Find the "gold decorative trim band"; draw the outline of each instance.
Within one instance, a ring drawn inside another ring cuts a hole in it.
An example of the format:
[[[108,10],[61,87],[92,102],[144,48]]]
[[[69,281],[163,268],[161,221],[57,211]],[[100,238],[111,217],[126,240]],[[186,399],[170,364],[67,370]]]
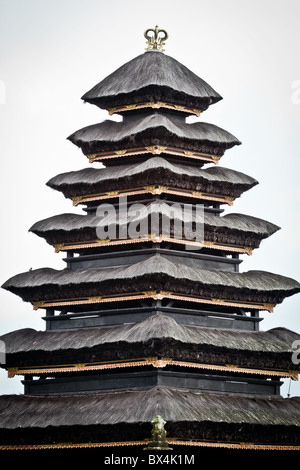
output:
[[[215,442],[199,440],[185,440],[178,438],[167,438],[166,440],[168,444],[175,445],[197,447],[208,447],[233,449],[250,450],[268,450],[291,451],[300,450],[300,446],[291,444],[267,444],[248,442]],[[10,444],[0,445],[0,451],[11,450],[40,450],[55,449],[78,448],[116,447],[131,446],[141,445],[145,446],[149,443],[150,439],[146,439],[142,440],[117,442],[105,442],[69,443],[71,442],[52,444],[34,444],[8,445]]]
[[[114,158],[126,156],[138,155],[147,154],[152,153],[150,154],[158,155],[162,153],[165,153],[177,156],[181,156],[189,158],[196,159],[208,162],[218,163],[221,157],[220,155],[214,155],[210,154],[184,150],[166,146],[153,145],[153,146],[138,147],[136,148],[117,150],[119,151],[102,152],[91,154],[86,155],[90,162],[91,163],[97,160],[103,160],[109,158]]]
[[[131,244],[136,243],[153,242],[155,243],[168,242],[193,246],[197,249],[201,247],[243,254],[244,253],[250,255],[252,254],[252,248],[245,246],[224,244],[216,242],[207,241],[197,242],[185,239],[178,239],[161,235],[148,234],[146,237],[135,239],[107,239],[101,240],[99,239],[86,242],[68,243],[54,244],[55,252],[56,252],[80,249],[95,248],[101,246],[109,246]]]
[[[108,302],[131,300],[136,300],[148,298],[151,298],[155,300],[161,300],[166,298],[176,300],[188,301],[192,302],[225,306],[265,310],[272,312],[275,304],[266,303],[224,299],[209,297],[197,297],[190,295],[182,295],[171,292],[163,291],[143,291],[145,292],[127,293],[123,295],[117,294],[77,298],[49,300],[44,300],[32,302],[35,311],[40,308],[57,307],[72,305],[94,304]]]
[[[7,369],[9,379],[17,375],[24,375],[29,374],[38,375],[52,373],[61,373],[103,370],[119,369],[131,367],[142,367],[151,365],[156,368],[163,368],[169,365],[196,369],[238,373],[254,375],[261,375],[291,378],[297,382],[299,371],[290,370],[260,369],[249,368],[237,365],[231,364],[220,365],[180,361],[174,360],[170,358],[161,358],[156,357],[152,358],[147,358],[123,361],[118,363],[114,362],[102,363],[79,363],[67,365],[53,365],[37,367],[16,367]]]
[[[216,242],[208,241],[203,241],[203,245],[204,247],[218,250],[222,250],[230,252],[234,252],[242,254],[243,253],[250,255],[252,255],[252,251],[253,251],[252,247],[245,246],[239,245],[224,244]]]
[[[146,194],[159,195],[164,193],[169,194],[176,195],[193,198],[204,200],[214,201],[227,204],[232,206],[235,199],[234,197],[228,196],[219,195],[198,191],[182,189],[158,185],[152,185],[139,188],[109,191],[107,192],[83,195],[74,197],[71,198],[74,206],[85,203],[99,200],[108,199],[116,197],[127,196],[142,194]]]
[[[192,446],[203,447],[215,447],[233,449],[237,449],[268,450],[300,450],[300,446],[296,445],[272,444],[265,444],[249,442],[235,442],[231,443],[225,442],[210,442],[206,441],[194,440],[187,441],[182,439],[174,438],[167,438],[167,443],[174,445]]]
[[[151,108],[155,109],[164,108],[182,112],[196,115],[198,118],[200,115],[202,110],[193,108],[172,104],[160,101],[152,101],[148,102],[121,106],[110,108],[108,110],[109,114],[112,115],[116,113],[141,109],[146,108]]]

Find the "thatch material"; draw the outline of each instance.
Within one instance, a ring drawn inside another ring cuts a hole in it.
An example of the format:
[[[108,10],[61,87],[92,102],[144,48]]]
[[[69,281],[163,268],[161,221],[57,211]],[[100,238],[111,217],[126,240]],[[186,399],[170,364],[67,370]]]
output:
[[[209,105],[222,99],[220,95],[214,90],[203,80],[197,76],[187,68],[176,60],[169,56],[156,51],[149,51],[137,57],[123,65],[95,86],[88,92],[83,95],[83,100],[105,109],[122,105],[129,105],[135,103],[139,103],[156,101],[161,101],[203,110],[207,109]]]
[[[254,332],[245,332],[181,325],[168,316],[155,315],[139,323],[113,327],[99,327],[91,329],[82,329],[66,331],[38,331],[27,328],[11,332],[0,337],[6,346],[6,361],[7,367],[36,366],[59,364],[87,363],[109,361],[117,361],[145,357],[166,357],[181,361],[188,361],[212,364],[231,364],[248,367],[298,370],[300,366],[292,363],[293,342],[300,339],[300,335],[284,328],[276,328],[268,331]]]
[[[42,351],[49,352],[71,349],[76,350],[83,348],[92,348],[107,343],[125,342],[130,343],[146,342],[153,339],[172,338],[179,342],[189,344],[196,344],[200,346],[208,346],[233,350],[246,351],[285,353],[293,353],[292,342],[300,339],[300,335],[285,328],[276,328],[266,331],[249,332],[225,330],[195,326],[179,325],[173,318],[162,315],[154,315],[141,322],[112,327],[99,327],[92,329],[81,329],[66,331],[38,331],[28,328],[14,331],[0,336],[0,340],[5,342],[7,354],[13,354],[17,352]]]
[[[136,119],[119,122],[110,120],[106,120],[101,123],[85,127],[73,133],[68,138],[71,142],[81,148],[85,155],[96,154],[97,152],[114,151],[151,146],[156,145],[207,153],[214,155],[223,155],[225,150],[241,143],[238,139],[228,132],[215,125],[203,122],[187,123],[175,120],[160,113],[153,112],[149,115],[138,117]]]
[[[196,191],[201,191],[214,194],[219,194],[224,196],[239,197],[243,192],[248,190],[259,183],[254,179],[240,172],[225,168],[215,166],[203,169],[192,166],[173,164],[160,156],[150,158],[144,162],[136,164],[126,165],[122,165],[106,168],[97,169],[91,167],[76,171],[69,172],[57,175],[48,181],[47,185],[56,190],[63,192],[64,196],[68,198],[89,194],[140,187],[159,184],[165,186]]]
[[[176,437],[188,440],[195,439],[208,440],[214,442],[243,442],[289,444],[300,444],[300,415],[299,398],[284,399],[280,397],[257,397],[189,391],[163,387],[155,387],[149,390],[131,391],[82,395],[34,396],[8,395],[0,397],[0,444],[32,444],[60,442],[87,442],[128,441],[148,438],[152,419],[159,414],[167,423],[168,438]]]
[[[300,291],[300,285],[296,280],[279,275],[261,271],[251,271],[243,273],[236,273],[196,268],[178,263],[174,263],[159,255],[155,256],[130,266],[111,268],[103,268],[73,271],[66,269],[60,271],[49,268],[43,268],[16,275],[4,283],[2,287],[20,296],[26,301],[34,301],[60,299],[139,292],[158,290],[198,296],[211,297],[221,299],[242,300],[252,302],[262,302],[274,304],[282,302],[283,299]]]
[[[105,216],[72,214],[62,214],[39,221],[31,227],[30,231],[43,238],[51,245],[62,243],[86,242],[98,239],[97,228],[104,232],[105,226],[116,225],[116,234],[119,234],[120,227],[115,212],[111,211],[110,215]],[[229,214],[218,218],[213,214],[205,212],[204,216],[204,240],[227,244],[233,244],[255,248],[259,246],[261,240],[267,238],[277,231],[279,227],[262,219],[242,214]],[[180,204],[168,204],[162,201],[155,201],[144,206],[137,213],[129,208],[127,225],[140,223],[149,230],[145,235],[156,230],[163,234],[180,238],[185,237],[191,239],[195,239],[195,229],[197,223],[199,230],[203,220],[194,214],[184,210]],[[160,223],[151,223],[152,217],[160,217]],[[190,221],[190,230],[188,223]]]
[[[235,423],[250,423],[254,425],[279,425],[300,427],[300,397],[290,399],[262,397],[242,397],[234,395],[184,391],[159,387],[144,391],[129,391],[98,394],[46,397],[13,396],[5,395],[0,397],[0,428],[6,429],[56,426],[69,425],[116,424],[122,422],[130,423],[149,422],[159,413],[168,422],[178,422],[187,421],[206,422],[204,421]]]

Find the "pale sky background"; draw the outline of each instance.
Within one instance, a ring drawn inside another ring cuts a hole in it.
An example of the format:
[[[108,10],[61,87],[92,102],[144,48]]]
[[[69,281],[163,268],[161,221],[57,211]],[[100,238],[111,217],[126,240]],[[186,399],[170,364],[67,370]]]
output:
[[[45,266],[64,269],[63,254],[55,254],[53,248],[28,231],[33,223],[50,216],[66,212],[81,212],[60,194],[44,185],[50,178],[60,173],[88,167],[89,163],[79,149],[65,139],[79,128],[107,119],[108,114],[94,106],[83,103],[80,97],[93,86],[123,64],[145,51],[144,30],[157,24],[169,32],[165,53],[175,58],[210,84],[224,99],[202,114],[201,119],[226,129],[242,141],[242,145],[227,151],[219,164],[243,172],[257,179],[260,184],[243,195],[227,212],[239,212],[263,218],[280,226],[281,230],[261,244],[251,257],[245,256],[240,270],[258,269],[284,275],[299,280],[299,195],[300,53],[300,0],[154,0],[150,2],[143,0],[0,0],[0,67],[1,249],[1,284],[15,274]],[[21,328],[45,329],[41,311],[33,311],[31,304],[24,303],[19,297],[0,289],[0,335]],[[300,294],[287,299],[271,313],[265,312],[261,328],[265,330],[279,326],[300,332],[299,304]],[[7,379],[5,370],[0,371],[0,393],[24,393],[19,379]],[[291,382],[291,395],[300,395],[300,382]],[[284,384],[282,394],[286,396],[288,383]]]

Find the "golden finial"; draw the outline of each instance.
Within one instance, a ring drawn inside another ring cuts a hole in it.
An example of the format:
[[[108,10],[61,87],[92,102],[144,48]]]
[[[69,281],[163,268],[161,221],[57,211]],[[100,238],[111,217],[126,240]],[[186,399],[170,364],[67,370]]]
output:
[[[168,39],[168,35],[166,31],[162,29],[158,29],[158,27],[156,24],[155,29],[150,28],[145,31],[144,36],[147,40],[147,44],[148,46],[145,50],[150,50],[154,49],[159,50],[163,52],[164,51],[163,46],[165,45],[165,41]],[[154,34],[149,35],[149,32]]]

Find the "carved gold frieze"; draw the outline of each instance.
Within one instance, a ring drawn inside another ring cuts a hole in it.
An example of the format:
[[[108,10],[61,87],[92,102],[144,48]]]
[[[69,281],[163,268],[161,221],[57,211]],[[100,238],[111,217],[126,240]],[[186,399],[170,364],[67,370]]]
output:
[[[80,363],[42,366],[38,367],[15,367],[7,368],[8,373],[8,377],[13,377],[16,375],[27,375],[25,374],[39,375],[53,373],[59,373],[76,372],[92,370],[104,370],[135,367],[142,367],[150,365],[156,368],[163,368],[169,365],[187,368],[210,370],[222,372],[230,371],[237,374],[262,375],[272,377],[290,378],[296,381],[298,381],[299,371],[295,370],[264,368],[258,368],[246,367],[234,364],[228,364],[200,363],[183,361],[179,361],[171,358],[161,357],[155,357],[129,359],[122,361],[84,363]]]
[[[144,291],[142,292],[130,292],[122,295],[118,294],[112,294],[82,298],[59,299],[53,300],[44,300],[36,302],[32,302],[34,310],[41,308],[65,306],[70,305],[80,305],[98,303],[131,300],[138,300],[147,297],[151,297],[156,300],[160,300],[166,298],[199,303],[235,307],[255,309],[262,310],[273,311],[274,305],[270,303],[252,302],[240,300],[236,300],[208,297],[199,296],[184,294],[186,295],[177,294],[176,292],[160,291]]]
[[[101,152],[86,155],[90,162],[91,163],[97,160],[104,160],[110,158],[120,158],[124,156],[142,155],[146,153],[151,153],[155,155],[159,155],[162,153],[200,160],[217,164],[222,156],[220,156],[208,153],[186,150],[178,148],[167,146],[153,145],[148,146],[125,149],[121,149],[117,151]]]
[[[292,445],[284,444],[264,444],[252,442],[221,442],[223,441],[214,442],[205,440],[203,441],[195,439],[187,440],[175,437],[171,438],[166,438],[167,443],[173,445],[195,447],[235,449],[282,451],[300,451],[300,445],[290,444]],[[134,446],[144,446],[148,444],[149,439],[142,439],[144,440],[124,441],[120,441],[116,442],[112,441],[106,442],[64,442],[49,444],[8,444],[0,445],[0,450],[34,450],[41,449],[39,450],[60,449],[77,449],[111,447]]]
[[[98,239],[87,242],[67,243],[54,245],[56,252],[83,249],[94,248],[100,245],[119,245],[137,243],[142,243],[146,241],[151,241],[155,242],[167,241],[171,243],[187,245],[197,247],[205,247],[216,250],[221,250],[227,252],[238,253],[252,255],[252,248],[215,242],[205,240],[200,242],[190,240],[182,238],[169,237],[161,234],[153,236],[153,234],[148,234],[144,237],[133,239],[106,239],[102,240]]]
[[[149,101],[151,102],[146,102],[135,104],[131,104],[122,106],[114,107],[108,109],[109,114],[112,115],[116,113],[125,112],[139,109],[148,108],[157,109],[164,108],[173,110],[181,112],[188,114],[192,114],[198,117],[202,114],[200,109],[192,108],[184,106],[174,104],[160,101]]]
[[[82,195],[71,198],[74,206],[88,202],[99,200],[108,199],[117,196],[121,197],[126,196],[136,195],[146,193],[154,194],[154,195],[163,193],[182,196],[223,203],[230,205],[234,205],[233,204],[235,197],[226,196],[217,194],[209,193],[181,188],[172,187],[160,185],[149,185],[142,187],[130,188],[121,190],[117,190],[107,191],[102,193],[98,193]]]

